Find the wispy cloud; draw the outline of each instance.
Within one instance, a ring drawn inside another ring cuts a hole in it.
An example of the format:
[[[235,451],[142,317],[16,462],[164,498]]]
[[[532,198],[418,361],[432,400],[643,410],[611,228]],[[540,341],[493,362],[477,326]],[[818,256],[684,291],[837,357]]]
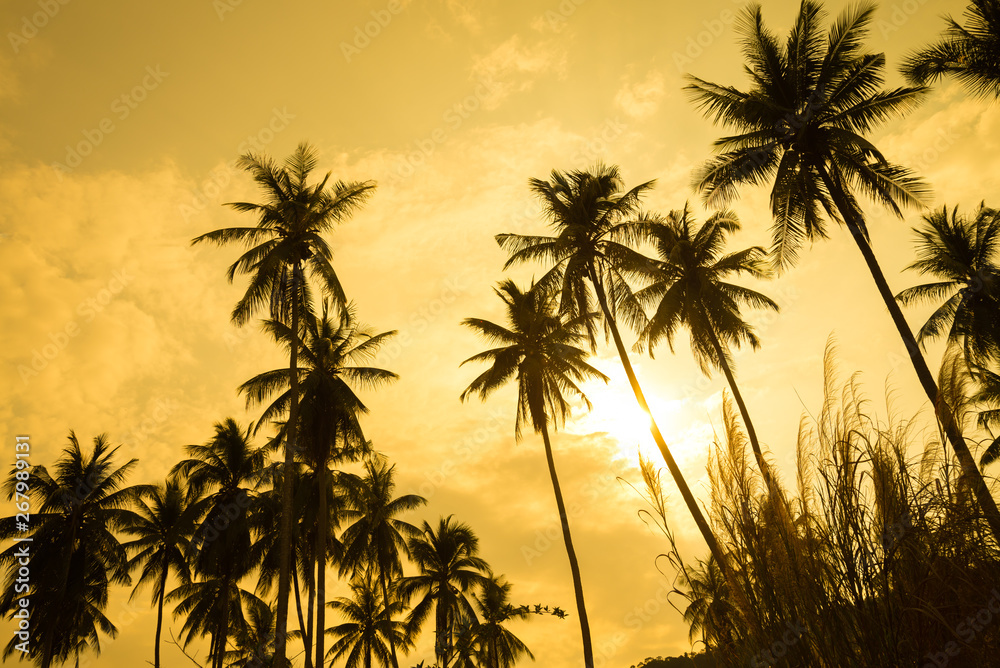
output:
[[[518,35],[514,35],[502,43],[488,54],[474,61],[471,70],[473,78],[495,84],[491,96],[483,103],[486,109],[494,109],[506,98],[512,94],[531,89],[538,78],[547,73],[563,75],[566,64],[566,53],[551,42],[543,41],[528,45],[523,43]]]

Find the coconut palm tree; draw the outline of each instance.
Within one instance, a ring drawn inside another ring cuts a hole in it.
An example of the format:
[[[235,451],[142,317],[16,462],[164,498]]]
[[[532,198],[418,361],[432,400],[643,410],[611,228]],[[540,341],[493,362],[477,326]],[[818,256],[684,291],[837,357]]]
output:
[[[946,75],[955,76],[971,93],[984,97],[1000,97],[1000,3],[996,0],[972,0],[965,11],[967,26],[960,25],[950,17],[946,17],[947,27],[940,41],[911,54],[906,59],[900,69],[910,82],[922,85],[931,83]]]
[[[325,568],[330,549],[329,466],[359,459],[367,447],[358,418],[369,411],[351,386],[373,389],[399,378],[395,373],[368,365],[384,342],[394,335],[395,331],[375,334],[367,327],[358,323],[354,309],[348,306],[335,316],[333,305],[324,298],[321,315],[306,314],[304,318],[304,335],[299,343],[302,365],[296,370],[299,377],[299,429],[300,437],[299,458],[315,473],[312,477],[317,495],[316,545],[312,555],[315,561],[317,593],[317,629],[325,629]],[[290,401],[290,370],[278,369],[260,374],[239,387],[239,392],[247,395],[248,405],[257,404],[274,395],[279,395],[265,410],[257,425],[282,415]],[[279,343],[290,347],[296,338],[292,330],[278,321],[272,320],[265,323],[265,327]],[[316,635],[316,665],[322,665],[324,654],[324,634],[319,631]],[[279,432],[279,438],[285,437],[287,423]]]
[[[241,327],[256,313],[267,306],[271,319],[290,325],[292,332],[298,333],[300,312],[309,304],[308,273],[340,307],[347,302],[341,283],[331,263],[332,251],[323,236],[336,224],[344,221],[370,197],[376,187],[373,182],[330,182],[329,172],[319,183],[309,185],[308,180],[318,163],[316,150],[302,142],[280,167],[265,155],[247,153],[239,158],[237,166],[248,171],[264,192],[264,203],[239,202],[227,204],[238,211],[255,214],[258,220],[256,227],[223,228],[197,237],[191,243],[241,244],[248,250],[227,270],[230,283],[237,275],[250,275],[249,287],[232,312],[232,321]],[[291,557],[293,476],[285,476],[283,480],[278,583],[276,656],[284,660]],[[290,385],[289,428],[285,443],[285,465],[291,470],[296,446],[298,385],[297,366],[298,345],[291,345],[289,353]]]
[[[409,556],[407,539],[419,533],[419,529],[397,516],[427,503],[425,498],[412,494],[395,497],[394,465],[390,466],[384,457],[372,454],[364,463],[365,474],[352,484],[348,481],[347,494],[349,507],[344,512],[345,517],[353,522],[341,533],[342,553],[340,568],[341,576],[349,573],[355,579],[368,572],[368,578],[377,578],[382,601],[388,602],[385,607],[392,607],[388,582],[402,576],[401,555]],[[393,668],[398,668],[395,635],[389,632],[385,637],[388,641]]]
[[[460,623],[477,619],[469,598],[474,587],[485,585],[488,565],[478,554],[478,538],[468,525],[458,522],[453,523],[451,517],[440,517],[436,532],[425,520],[421,532],[409,539],[409,557],[420,570],[418,575],[403,578],[398,584],[398,595],[407,605],[414,596],[421,596],[420,600],[412,609],[407,619],[408,628],[415,634],[429,616],[433,607],[435,618],[435,652],[440,666],[448,666],[452,658],[454,643]]]
[[[511,605],[509,595],[513,586],[501,576],[491,575],[482,585],[480,593],[472,595],[474,606],[481,620],[474,628],[472,632],[474,640],[479,650],[479,665],[483,668],[512,668],[521,657],[526,655],[534,661],[534,656],[526,645],[505,627],[506,622],[513,620],[522,620],[530,618],[530,612],[525,608],[515,608]]]
[[[555,299],[535,286],[523,293],[509,278],[494,290],[504,303],[507,323],[503,326],[483,319],[469,318],[462,323],[476,331],[495,347],[462,362],[486,362],[492,365],[473,381],[460,397],[464,401],[473,394],[479,394],[483,400],[516,376],[518,387],[517,417],[515,423],[515,438],[520,441],[523,422],[529,422],[536,433],[541,435],[572,575],[582,635],[585,665],[593,666],[593,652],[579,566],[572,540],[568,518],[555,466],[548,429],[551,423],[556,428],[571,411],[564,392],[580,398],[589,406],[589,401],[576,383],[595,378],[607,381],[607,377],[586,362],[587,353],[577,346],[586,339],[586,326],[597,314],[589,313],[570,319],[557,314]]]
[[[916,106],[927,89],[919,87],[903,87],[882,91],[885,54],[866,53],[862,47],[876,7],[866,2],[845,11],[825,35],[822,29],[824,14],[816,2],[803,0],[786,45],[782,45],[764,25],[760,5],[752,5],[743,13],[738,27],[743,35],[743,52],[753,83],[748,93],[690,76],[688,89],[708,117],[734,128],[737,135],[723,137],[714,143],[721,153],[707,162],[695,179],[709,206],[723,206],[738,195],[740,186],[760,184],[772,179],[771,206],[774,219],[772,257],[779,270],[793,265],[803,242],[827,237],[825,217],[844,224],[852,234],[906,348],[923,389],[930,400],[995,536],[1000,537],[1000,514],[968,448],[952,410],[940,399],[936,383],[871,248],[865,217],[855,194],[864,194],[901,217],[901,205],[921,205],[927,187],[907,169],[889,162],[864,135],[884,121],[901,116]]]
[[[134,553],[129,562],[129,570],[140,568],[141,572],[130,597],[130,601],[147,584],[153,584],[152,597],[157,609],[157,623],[154,641],[154,668],[160,668],[160,643],[167,579],[172,571],[185,584],[190,582],[191,575],[186,556],[195,526],[194,506],[188,503],[188,493],[183,481],[176,478],[168,478],[163,485],[157,485],[152,492],[136,503],[134,521],[124,528],[125,532],[138,537],[123,546]]]
[[[956,207],[949,212],[946,206],[923,216],[924,226],[913,229],[917,236],[917,259],[906,268],[939,279],[935,282],[907,288],[897,295],[896,300],[904,306],[920,302],[943,303],[937,308],[918,332],[918,342],[924,345],[927,340],[945,335],[950,345],[961,346],[970,370],[1000,360],[1000,212],[981,205],[972,216],[960,216]]]
[[[695,227],[686,203],[682,210],[671,212],[662,223],[651,225],[649,233],[658,254],[658,262],[650,284],[635,294],[640,303],[654,308],[654,313],[640,335],[637,349],[648,347],[651,356],[657,343],[665,338],[673,352],[673,336],[682,325],[689,329],[692,352],[703,373],[708,375],[712,367],[722,370],[740,410],[758,465],[769,485],[772,477],[762,452],[753,424],[732,370],[730,347],[747,344],[756,350],[760,342],[753,329],[740,314],[740,306],[778,310],[777,304],[759,292],[727,282],[730,278],[744,274],[757,278],[768,276],[764,250],[758,246],[723,255],[726,236],[740,230],[740,223],[732,211],[714,213],[701,227]]]
[[[716,538],[652,416],[617,326],[616,316],[621,315],[629,326],[639,329],[645,326],[645,314],[632,293],[628,281],[644,278],[653,268],[653,262],[629,246],[641,239],[644,226],[655,219],[640,212],[640,198],[651,189],[653,182],[645,182],[626,191],[618,168],[598,165],[590,171],[552,172],[550,180],[530,179],[530,188],[540,199],[544,212],[555,232],[555,236],[496,235],[497,243],[510,253],[505,268],[528,261],[550,262],[551,267],[538,282],[539,289],[558,291],[561,311],[577,318],[592,312],[592,293],[596,298],[606,333],[610,332],[632,390],[641,409],[650,415],[650,431],[687,506],[710,550],[724,567],[728,564]],[[596,345],[595,324],[588,320],[587,328],[593,349]]]
[[[214,668],[222,668],[230,630],[245,624],[241,602],[252,595],[239,588],[239,581],[257,567],[252,549],[251,510],[256,496],[254,491],[263,477],[266,455],[263,449],[252,445],[250,429],[244,429],[231,417],[215,425],[215,435],[206,444],[185,446],[189,457],[174,466],[170,475],[182,475],[187,479],[195,515],[201,520],[191,542],[191,558],[195,573],[203,579],[198,582],[182,585],[167,595],[172,601],[181,600],[174,614],[189,614],[184,626],[186,645],[198,634],[212,636],[210,652]]]
[[[85,453],[75,433],[70,430],[68,443],[51,472],[43,465],[15,468],[2,487],[7,498],[21,504],[30,499],[29,530],[17,516],[0,518],[0,539],[28,539],[32,542],[15,542],[0,554],[0,562],[7,570],[0,602],[0,612],[12,620],[25,590],[17,587],[18,570],[26,567],[30,572],[30,640],[27,655],[44,668],[61,663],[89,648],[93,653],[100,654],[99,631],[114,639],[118,630],[104,614],[112,585],[130,585],[127,551],[116,535],[137,520],[131,508],[151,487],[146,485],[124,486],[139,460],[132,459],[119,467],[114,460],[119,447],[113,447],[105,435],[94,437],[91,451]],[[6,658],[19,651],[14,648],[20,641],[15,633],[2,654]]]
[[[329,603],[330,607],[348,620],[326,631],[336,639],[326,655],[331,665],[345,657],[344,668],[372,668],[374,656],[380,666],[395,665],[396,661],[393,655],[396,647],[408,651],[413,645],[406,623],[393,619],[402,613],[402,605],[398,600],[383,598],[382,589],[369,579],[363,578],[351,583],[352,598],[340,597]]]

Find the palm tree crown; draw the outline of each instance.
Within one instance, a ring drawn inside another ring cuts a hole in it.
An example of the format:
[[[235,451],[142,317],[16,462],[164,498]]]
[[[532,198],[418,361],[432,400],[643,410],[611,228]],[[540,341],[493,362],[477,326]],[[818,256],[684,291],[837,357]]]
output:
[[[570,413],[570,405],[565,396],[566,392],[591,405],[577,383],[595,378],[607,381],[607,377],[586,361],[587,353],[576,345],[585,339],[582,328],[597,315],[591,312],[569,320],[553,312],[554,301],[536,285],[524,293],[508,278],[494,291],[504,301],[508,326],[501,326],[485,319],[467,318],[462,323],[475,330],[490,342],[499,346],[475,355],[461,363],[489,362],[493,365],[477,377],[461,395],[463,401],[473,394],[479,394],[483,400],[516,376],[518,385],[518,404],[515,432],[517,439],[521,438],[523,424],[528,421],[538,434],[552,421],[558,426]]]
[[[779,270],[794,264],[804,241],[827,237],[823,214],[834,220],[848,222],[854,233],[869,238],[854,191],[865,194],[898,215],[902,204],[920,205],[927,187],[907,169],[889,162],[864,135],[877,126],[914,108],[927,89],[907,86],[883,91],[885,55],[865,52],[862,47],[876,7],[867,2],[845,11],[824,35],[820,28],[824,15],[818,3],[803,0],[794,26],[784,46],[764,25],[760,5],[752,5],[742,14],[738,25],[752,86],[747,92],[690,76],[688,90],[708,116],[738,132],[714,142],[720,152],[697,173],[696,182],[710,206],[721,206],[738,197],[740,186],[761,184],[773,179],[771,207],[774,218],[772,256]]]
[[[759,347],[759,340],[752,327],[742,318],[740,306],[778,310],[777,304],[759,292],[728,282],[730,278],[744,274],[757,278],[768,277],[763,250],[760,246],[723,254],[726,236],[739,230],[741,226],[732,211],[714,213],[704,224],[696,228],[686,204],[682,211],[673,211],[661,224],[650,225],[650,233],[658,254],[658,261],[650,284],[635,294],[643,306],[653,306],[655,312],[640,335],[638,347],[648,346],[651,354],[657,342],[665,338],[673,352],[673,336],[681,326],[687,326],[691,333],[691,348],[702,371],[707,373],[710,367],[721,368],[722,360],[717,343],[721,344],[722,355],[728,357],[728,347],[747,344],[755,349]]]
[[[31,500],[31,547],[27,566],[31,574],[31,609],[32,641],[29,647],[31,656],[44,668],[67,660],[88,647],[95,653],[100,653],[99,631],[112,638],[117,635],[117,628],[105,614],[111,586],[131,584],[127,551],[116,535],[137,521],[132,506],[153,488],[148,485],[125,486],[125,482],[139,460],[132,459],[120,466],[113,461],[119,447],[112,447],[105,435],[94,437],[91,452],[84,452],[76,435],[71,430],[69,440],[51,474],[44,466],[32,466],[27,482],[27,495]],[[7,566],[5,587],[0,600],[0,612],[10,616],[18,609],[14,583],[19,567],[25,566],[17,552],[23,545],[14,543],[0,555],[0,565]],[[7,539],[24,535],[12,516],[0,519],[0,538]],[[14,498],[17,480],[13,473],[3,486],[8,498]],[[4,658],[12,655],[18,642],[16,634],[5,647]]]
[[[929,84],[946,75],[953,75],[973,93],[983,97],[1000,97],[1000,3],[996,0],[971,0],[965,12],[967,22],[966,26],[959,25],[953,18],[946,17],[947,27],[940,41],[909,55],[900,69],[910,81],[919,84]]]
[[[411,629],[417,630],[429,616],[433,607],[435,614],[435,652],[442,666],[448,665],[461,622],[477,619],[469,598],[473,588],[485,584],[488,565],[478,554],[479,539],[467,524],[456,522],[450,516],[440,518],[437,530],[424,521],[421,533],[412,537],[409,542],[410,557],[420,570],[420,574],[402,579],[399,584],[399,593],[402,600],[409,601],[414,595],[423,594],[422,598],[410,612],[407,622]]]
[[[972,216],[960,216],[956,207],[949,212],[947,207],[923,215],[924,225],[914,230],[917,236],[917,259],[906,268],[940,279],[935,282],[912,287],[898,293],[897,299],[903,306],[923,301],[937,303],[943,300],[919,331],[917,340],[923,345],[929,340],[946,334],[949,343],[962,345],[968,365],[972,368],[983,366],[991,361],[1000,361],[1000,212],[981,205]]]

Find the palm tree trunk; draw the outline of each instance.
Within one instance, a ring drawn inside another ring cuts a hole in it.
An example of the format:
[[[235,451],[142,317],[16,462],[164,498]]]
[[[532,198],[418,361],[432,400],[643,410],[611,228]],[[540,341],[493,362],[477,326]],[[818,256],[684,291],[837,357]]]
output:
[[[706,328],[719,360],[720,366],[727,380],[741,414],[742,419],[755,457],[769,490],[773,489],[773,481],[769,467],[764,457],[748,410],[740,392],[734,376],[714,329],[710,326]]]
[[[160,593],[158,599],[158,606],[157,623],[154,644],[154,668],[160,668],[160,646],[165,590],[168,568],[166,562],[162,566],[162,572],[160,582]]]
[[[385,609],[389,623],[389,629],[388,638],[390,646],[392,662],[393,668],[399,668],[395,644],[391,626],[390,602],[387,591],[387,583],[385,569],[380,567],[380,578],[383,597],[383,608]]]
[[[583,644],[584,664],[586,668],[594,668],[594,661],[589,622],[585,606],[582,582],[578,561],[572,541],[568,519],[554,462],[550,440],[547,427],[543,427],[542,434],[548,468],[557,504],[565,546],[569,560],[572,575]],[[496,661],[495,650],[495,644],[491,642],[494,650],[494,661]]]
[[[890,289],[878,262],[858,220],[851,215],[851,211],[839,189],[835,187],[829,174],[824,170],[822,174],[823,181],[860,250],[908,353],[921,385],[931,403],[966,477],[974,492],[995,539],[1000,541],[1000,512],[967,445],[952,411],[940,395],[935,380],[926,363],[910,328]]]
[[[292,330],[293,338],[290,348],[290,405],[285,447],[283,488],[279,546],[279,566],[275,636],[275,664],[283,665],[286,658],[287,617],[289,598],[289,580],[293,502],[293,471],[298,413],[298,385],[297,362],[298,344],[299,298],[298,282],[301,265],[296,260],[292,272]]]
[[[317,573],[316,580],[317,603],[316,612],[316,665],[322,668],[324,659],[325,603],[325,583],[326,549],[328,530],[328,517],[326,487],[326,467],[325,462],[317,470],[317,480],[319,496],[317,527],[317,542],[315,550],[316,569]]]
[[[228,573],[224,580],[221,590],[223,601],[220,628],[221,632],[218,636],[218,645],[216,649],[216,654],[213,658],[213,666],[216,668],[224,668],[224,662],[229,630],[229,621],[230,603],[229,599],[230,579]]]
[[[290,574],[294,596],[296,603],[296,608],[300,631],[303,639],[305,668],[312,668],[311,618],[308,625],[307,625],[303,616],[299,583],[298,578],[297,568],[294,567],[290,569]]]
[[[730,568],[729,563],[707,521],[663,438],[653,417],[628,357],[615,321],[611,314],[603,287],[597,277],[595,269],[590,267],[590,277],[605,319],[611,331],[615,345],[630,384],[640,408],[650,417],[650,431],[685,502],[712,554],[719,564],[734,590],[736,581]]]

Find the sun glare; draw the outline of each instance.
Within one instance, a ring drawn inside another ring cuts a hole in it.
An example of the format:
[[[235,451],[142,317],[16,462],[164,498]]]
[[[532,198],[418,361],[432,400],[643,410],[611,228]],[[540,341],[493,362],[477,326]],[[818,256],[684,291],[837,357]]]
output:
[[[610,381],[606,384],[599,382],[588,382],[582,388],[593,406],[589,412],[582,403],[566,426],[568,431],[579,434],[606,433],[617,442],[620,456],[637,466],[640,451],[645,457],[660,461],[661,457],[650,433],[650,415],[639,407],[623,372],[613,373]],[[675,449],[674,439],[670,436],[681,428],[678,422],[683,401],[678,399],[666,399],[656,396],[647,395],[647,400],[659,427],[671,448]],[[610,365],[601,365],[606,369]]]

